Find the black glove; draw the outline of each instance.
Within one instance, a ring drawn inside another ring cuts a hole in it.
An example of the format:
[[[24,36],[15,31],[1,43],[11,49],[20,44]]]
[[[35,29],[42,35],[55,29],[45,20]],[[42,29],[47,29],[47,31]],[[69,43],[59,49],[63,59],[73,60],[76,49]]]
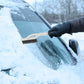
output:
[[[51,38],[55,36],[56,37],[58,37],[65,33],[69,33],[70,34],[71,33],[70,24],[71,23],[65,22],[67,23],[60,24],[55,26],[51,29],[48,31],[48,33]]]

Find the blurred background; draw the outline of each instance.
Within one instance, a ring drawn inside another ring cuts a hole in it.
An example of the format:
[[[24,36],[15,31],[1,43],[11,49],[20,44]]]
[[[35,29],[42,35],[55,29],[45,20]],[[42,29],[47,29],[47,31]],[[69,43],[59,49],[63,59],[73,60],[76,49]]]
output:
[[[37,11],[42,15],[48,20],[48,22],[52,24],[53,23],[58,23],[70,20],[84,16],[84,0],[24,0],[30,3],[35,9]]]

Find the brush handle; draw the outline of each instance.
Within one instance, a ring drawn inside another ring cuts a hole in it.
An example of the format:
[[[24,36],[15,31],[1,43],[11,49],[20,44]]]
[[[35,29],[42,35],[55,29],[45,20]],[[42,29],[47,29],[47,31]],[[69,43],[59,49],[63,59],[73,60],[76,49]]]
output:
[[[44,33],[38,33],[32,34],[28,36],[25,38],[23,39],[37,39],[37,37],[41,36],[45,36],[49,34],[46,32],[42,32]]]

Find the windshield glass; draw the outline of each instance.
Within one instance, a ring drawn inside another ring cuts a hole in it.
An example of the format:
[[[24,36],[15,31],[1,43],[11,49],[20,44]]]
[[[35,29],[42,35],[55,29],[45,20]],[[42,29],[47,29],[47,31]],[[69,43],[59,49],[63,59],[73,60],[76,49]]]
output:
[[[37,38],[38,42],[34,45],[37,45],[37,46],[41,53],[40,55],[42,54],[44,57],[48,62],[48,64],[49,62],[51,67],[52,65],[53,69],[57,69],[60,64],[61,66],[62,62],[68,64],[73,64],[73,60],[71,56],[64,46],[60,41],[58,38],[53,38],[51,39],[48,35],[46,36],[42,36]],[[23,8],[25,9],[20,9],[20,7],[18,11],[16,10],[15,9],[13,13],[12,14],[12,18],[14,22],[14,23],[18,29],[19,32],[23,39],[24,38],[28,36],[28,35],[36,33],[46,32],[50,29],[49,28],[40,18],[37,14],[27,7]],[[34,54],[38,55],[37,50],[35,53],[33,49],[32,49],[32,52],[34,52]],[[34,46],[31,48],[36,48]]]
[[[33,12],[28,8],[26,6],[25,10],[23,9],[18,9],[20,10],[16,12],[19,13],[17,15],[13,14],[12,15],[15,25],[17,25],[17,27],[22,37],[23,38],[24,38],[31,34],[43,32],[47,32],[49,28],[45,25],[41,19],[39,19],[39,17]]]

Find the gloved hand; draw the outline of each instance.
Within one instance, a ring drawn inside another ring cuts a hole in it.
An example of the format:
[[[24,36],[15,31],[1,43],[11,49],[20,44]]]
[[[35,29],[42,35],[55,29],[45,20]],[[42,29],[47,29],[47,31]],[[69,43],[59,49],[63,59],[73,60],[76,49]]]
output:
[[[48,31],[48,33],[51,38],[54,37],[58,37],[65,33],[69,33],[70,34],[71,33],[70,24],[71,23],[65,22],[67,23],[60,24],[55,26],[51,29]]]

